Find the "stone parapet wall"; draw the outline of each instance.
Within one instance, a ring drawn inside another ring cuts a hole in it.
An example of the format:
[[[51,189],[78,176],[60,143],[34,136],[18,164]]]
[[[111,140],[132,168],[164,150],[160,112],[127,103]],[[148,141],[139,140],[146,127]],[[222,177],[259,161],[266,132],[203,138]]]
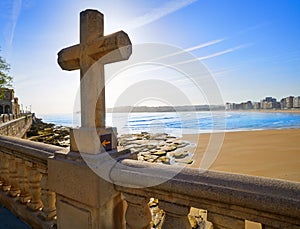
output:
[[[175,166],[156,164],[128,159],[122,160],[111,160],[113,155],[105,155],[86,156],[91,163],[94,173],[78,153],[70,152],[66,154],[55,153],[54,157],[48,159],[49,179],[49,186],[59,196],[57,200],[57,219],[59,228],[90,228],[85,226],[89,222],[93,224],[92,228],[113,228],[154,228],[179,229],[196,228],[191,226],[192,218],[195,222],[199,216],[204,219],[198,221],[200,228],[233,229],[247,228],[247,224],[256,224],[257,228],[269,229],[273,228],[300,228],[300,184],[295,182],[243,175],[200,170]],[[78,216],[71,222],[65,220],[67,215],[74,215]],[[154,209],[154,204],[148,201],[154,199],[158,204],[158,208]],[[125,217],[115,221],[110,220],[117,216]],[[96,171],[101,171],[103,176],[97,176]],[[121,206],[119,197],[121,197],[123,203]],[[83,218],[87,219],[84,221],[78,220]],[[68,186],[64,181],[69,181]],[[112,204],[112,200],[118,204]],[[160,213],[158,219],[156,213]],[[107,227],[103,227],[105,221]],[[117,222],[123,222],[117,226]],[[123,213],[120,209],[124,209]],[[81,225],[77,227],[73,225]]]
[[[70,152],[64,148],[7,136],[0,136],[0,203],[34,228],[49,228],[56,226],[63,229],[68,228],[151,228],[153,222],[160,222],[160,226],[152,228],[181,229],[191,228],[191,215],[198,216],[205,212],[205,220],[210,224],[202,224],[199,228],[221,228],[234,229],[245,228],[245,220],[261,224],[260,228],[269,229],[273,228],[300,229],[300,183],[266,178],[210,171],[203,171],[195,169],[130,160],[107,160],[111,157],[100,156],[102,154],[88,157],[99,161],[100,166],[105,167],[106,177],[110,182],[97,175],[86,163],[78,152]],[[155,211],[161,213],[158,221],[152,205],[148,201],[154,198],[157,204]]]
[[[213,224],[213,228],[224,228],[233,229],[245,228],[245,220],[256,222],[261,224],[263,228],[300,228],[300,183],[286,181],[266,178],[210,171],[204,171],[188,168],[178,169],[168,166],[148,163],[130,160],[124,160],[121,165],[115,166],[110,175],[111,178],[115,184],[116,189],[123,193],[128,206],[126,216],[126,221],[130,228],[143,228],[144,225],[150,223],[148,202],[150,198],[157,198],[159,206],[165,212],[163,228],[191,228],[188,219],[191,207],[207,210],[207,219]],[[134,221],[129,212],[134,212],[136,208],[140,208],[140,215],[142,219]],[[148,185],[155,182],[159,185],[152,187]],[[138,188],[127,188],[129,187],[140,187]]]
[[[56,211],[55,200],[56,196],[54,192],[50,191],[48,185],[48,168],[47,161],[48,157],[53,156],[55,151],[64,151],[64,148],[54,146],[13,137],[4,136],[0,136],[0,204],[7,208],[14,214],[33,228],[51,228],[55,225]]]
[[[19,137],[23,138],[30,127],[31,127],[33,119],[33,114],[29,114],[15,115],[11,114],[9,115],[5,114],[0,116],[0,135],[12,136]]]

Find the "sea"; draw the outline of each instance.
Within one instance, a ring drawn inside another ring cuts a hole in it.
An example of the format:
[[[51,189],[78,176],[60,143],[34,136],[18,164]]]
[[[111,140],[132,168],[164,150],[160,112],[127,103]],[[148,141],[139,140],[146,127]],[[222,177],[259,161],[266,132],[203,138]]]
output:
[[[118,133],[119,134],[147,132],[156,133],[166,133],[181,137],[184,134],[191,134],[221,132],[244,131],[275,129],[281,129],[300,128],[300,113],[274,112],[219,112],[221,111],[209,112],[202,111],[200,112],[164,112],[156,113],[152,112],[146,113],[107,113],[106,118],[106,125],[117,127]],[[37,115],[38,118],[42,118],[44,122],[53,123],[59,126],[74,127],[80,126],[80,118],[78,115],[68,114],[53,114],[49,115]]]

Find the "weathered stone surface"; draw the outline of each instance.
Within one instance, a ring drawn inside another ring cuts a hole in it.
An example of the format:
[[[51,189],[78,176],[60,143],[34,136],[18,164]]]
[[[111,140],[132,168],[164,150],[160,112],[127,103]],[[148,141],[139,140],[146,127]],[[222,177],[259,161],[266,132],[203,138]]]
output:
[[[194,160],[190,159],[186,158],[188,159],[176,160],[175,161],[175,162],[185,164],[191,164],[194,162],[192,161]]]
[[[182,152],[177,152],[170,154],[176,159],[181,159],[186,157],[190,155],[190,152],[188,151],[184,151]]]
[[[46,144],[50,144],[59,146],[64,147],[69,147],[70,143],[70,129],[66,127],[60,126],[55,126],[55,124],[43,122],[41,119],[35,118],[32,125],[30,129],[27,133],[27,137],[29,140],[46,143]]]
[[[57,210],[58,226],[63,226],[60,228],[69,228],[69,226],[74,226],[75,221],[79,224],[75,228],[97,228],[120,228],[123,223],[124,211],[120,195],[114,188],[112,184],[104,180],[91,170],[83,161],[75,160],[69,160],[67,154],[61,154],[60,157],[54,158],[50,158],[48,161],[49,185],[51,190],[55,191],[55,192],[58,197],[57,204],[58,208]],[[66,217],[70,217],[72,216],[79,216],[72,222],[66,220]],[[79,158],[80,154],[73,154],[78,156]]]
[[[164,133],[159,133],[153,134],[145,132],[141,132],[143,133],[121,135],[118,140],[120,146],[130,150],[132,154],[136,154],[138,160],[156,163],[171,164],[178,163],[185,164],[189,164],[193,163],[193,154],[187,150],[191,147],[191,143],[182,140]]]
[[[151,215],[151,214],[148,203],[149,199],[147,198],[135,195],[124,193],[123,197],[124,196],[127,203],[127,207],[125,217],[126,215],[126,228],[135,229],[150,229]]]
[[[184,168],[170,179],[168,175],[174,171],[174,167],[158,164],[129,160],[124,160],[122,163],[124,167],[115,167],[116,171],[112,171],[111,178],[118,184],[117,189],[123,192],[135,193],[139,195],[152,196],[161,200],[174,204],[204,209],[208,211],[208,216],[212,214],[210,218],[218,228],[242,228],[245,219],[261,223],[267,228],[299,228],[300,224],[299,211],[299,198],[300,188],[299,183],[273,179],[235,174],[199,170],[199,169]],[[156,179],[164,180],[164,176],[168,180],[154,187],[147,187],[146,190],[140,189],[128,189],[121,184],[131,185],[150,186],[149,179]],[[163,205],[158,205],[164,210]],[[154,178],[153,174],[157,174]]]
[[[104,151],[108,151],[116,149],[117,144],[111,143],[113,140],[102,141],[101,139],[111,135],[110,131],[106,133],[105,118],[106,113],[105,102],[105,91],[104,64],[111,63],[128,59],[131,54],[131,42],[127,34],[123,30],[104,37],[104,15],[96,10],[86,10],[80,13],[80,44],[75,45],[61,50],[58,54],[58,63],[63,70],[73,70],[80,69],[80,81],[81,121],[81,128],[74,129],[74,136],[78,136],[75,141],[71,136],[71,150],[94,154],[101,153],[104,146]],[[88,149],[80,146],[80,145],[89,145]],[[92,130],[97,128],[97,132]],[[96,140],[100,136],[100,141]],[[88,139],[92,139],[89,144]],[[112,136],[111,138],[116,138]]]
[[[67,150],[64,148],[40,143],[13,137],[4,136],[0,136],[0,146],[1,150],[0,155],[0,178],[2,185],[6,185],[3,179],[6,175],[6,158],[8,158],[10,163],[8,184],[12,193],[8,193],[15,198],[10,197],[5,192],[0,192],[0,203],[24,221],[34,228],[52,228],[54,223],[53,219],[56,215],[55,202],[55,194],[49,190],[47,182],[47,161],[48,157],[53,156],[54,152]]]
[[[23,116],[5,115],[1,115],[1,119],[2,117],[3,119],[0,123],[0,135],[11,136],[19,137],[22,138],[26,137],[26,133],[30,128],[32,123],[33,115],[34,114],[28,114]]]
[[[58,54],[58,62],[62,69],[71,71],[72,70],[80,69],[81,81],[81,121],[82,127],[91,128],[105,128],[105,96],[104,65],[106,63],[110,63],[128,59],[131,54],[131,43],[127,34],[122,31],[106,36],[104,36],[104,18],[103,14],[95,10],[87,10],[80,13],[80,44],[63,49]],[[97,71],[88,72],[92,65],[96,63],[96,62],[101,59],[101,65],[99,65]],[[113,51],[113,55],[111,55],[107,58],[104,56]]]
[[[190,210],[190,207],[188,206],[179,205],[175,203],[171,203],[163,200],[161,200],[159,204],[160,204],[161,208],[164,209],[164,210],[166,214],[163,226],[163,228],[182,229],[191,229],[191,226],[188,218],[188,214]]]

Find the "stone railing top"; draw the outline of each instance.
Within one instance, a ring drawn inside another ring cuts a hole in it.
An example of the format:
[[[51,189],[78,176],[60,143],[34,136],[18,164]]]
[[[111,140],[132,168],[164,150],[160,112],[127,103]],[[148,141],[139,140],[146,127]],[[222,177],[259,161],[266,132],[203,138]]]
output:
[[[28,116],[32,116],[32,114],[25,114],[19,115],[15,115],[9,114],[11,115],[5,114],[1,114],[0,125],[0,127],[7,125],[9,123],[15,122],[15,121],[19,119],[23,119],[27,117]],[[6,117],[6,120],[3,120],[3,117]]]
[[[188,203],[205,200],[210,200],[216,203],[221,203],[250,208],[255,210],[278,214],[278,212],[285,216],[298,218],[300,214],[300,183],[260,177],[211,171],[202,171],[198,169],[186,168],[179,168],[175,166],[171,166],[130,160],[123,160],[121,165],[120,163],[112,169],[110,176],[113,181],[119,190],[125,192],[132,192],[133,194],[152,197],[166,199],[170,198],[170,201],[176,203],[184,205]],[[153,187],[149,187],[149,181],[153,182],[153,180],[161,181],[165,181]],[[129,186],[136,187],[145,187],[143,188],[128,188]]]
[[[55,152],[66,152],[69,150],[68,149],[61,147],[56,146],[43,143],[35,142],[32,141],[19,138],[6,136],[0,136],[0,148],[2,152],[8,153],[27,160],[31,162],[38,162],[43,164],[47,164],[47,160],[49,156],[53,156]]]

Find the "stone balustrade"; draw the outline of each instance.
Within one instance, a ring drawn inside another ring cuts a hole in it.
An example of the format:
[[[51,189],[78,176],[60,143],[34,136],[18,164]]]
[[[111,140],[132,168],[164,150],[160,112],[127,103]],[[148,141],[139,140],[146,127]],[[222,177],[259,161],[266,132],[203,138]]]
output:
[[[150,198],[157,198],[159,201],[159,208],[165,211],[165,216],[162,228],[182,229],[187,228],[191,228],[188,218],[191,207],[199,209],[205,209],[207,212],[207,218],[213,225],[214,229],[222,228],[233,229],[245,228],[245,221],[253,221],[261,224],[260,228],[267,229],[276,228],[280,229],[295,228],[300,228],[300,183],[296,183],[280,180],[242,175],[199,170],[186,168],[179,170],[166,165],[160,165],[130,160],[124,160],[121,164],[117,165],[112,171],[110,176],[115,184],[115,188],[122,193],[125,201],[127,202],[126,221],[127,228],[135,229],[142,228],[150,228],[150,222],[151,220],[148,202]],[[158,184],[153,187],[148,187],[153,182]]]
[[[0,124],[6,122],[10,121],[11,120],[19,118],[26,115],[27,114],[1,114],[0,117]]]
[[[59,228],[127,228],[134,229],[149,228],[155,217],[152,207],[150,211],[149,199],[153,198],[158,200],[158,207],[161,212],[160,223],[164,229],[192,228],[190,222],[192,213],[201,212],[202,216],[212,223],[214,229],[222,228],[233,229],[245,228],[245,221],[257,222],[258,228],[268,229],[277,228],[283,229],[300,228],[300,184],[295,182],[211,171],[203,171],[195,169],[156,164],[126,159],[118,163],[108,160],[109,165],[105,176],[112,181],[108,182],[91,170],[79,153],[69,152],[63,148],[7,136],[0,136],[0,203],[34,228],[51,228],[55,224]],[[96,155],[93,158],[103,161],[103,157]],[[99,166],[104,166],[102,161]],[[203,223],[201,228],[205,228]]]
[[[33,114],[24,114],[20,115],[6,114],[2,114],[0,117],[0,135],[23,137],[27,134],[26,133],[32,124]]]
[[[34,228],[51,228],[55,223],[56,216],[55,197],[55,193],[49,190],[48,183],[48,176],[47,161],[48,157],[53,156],[55,151],[62,151],[66,149],[58,147],[7,136],[0,136],[0,203],[24,221]]]

